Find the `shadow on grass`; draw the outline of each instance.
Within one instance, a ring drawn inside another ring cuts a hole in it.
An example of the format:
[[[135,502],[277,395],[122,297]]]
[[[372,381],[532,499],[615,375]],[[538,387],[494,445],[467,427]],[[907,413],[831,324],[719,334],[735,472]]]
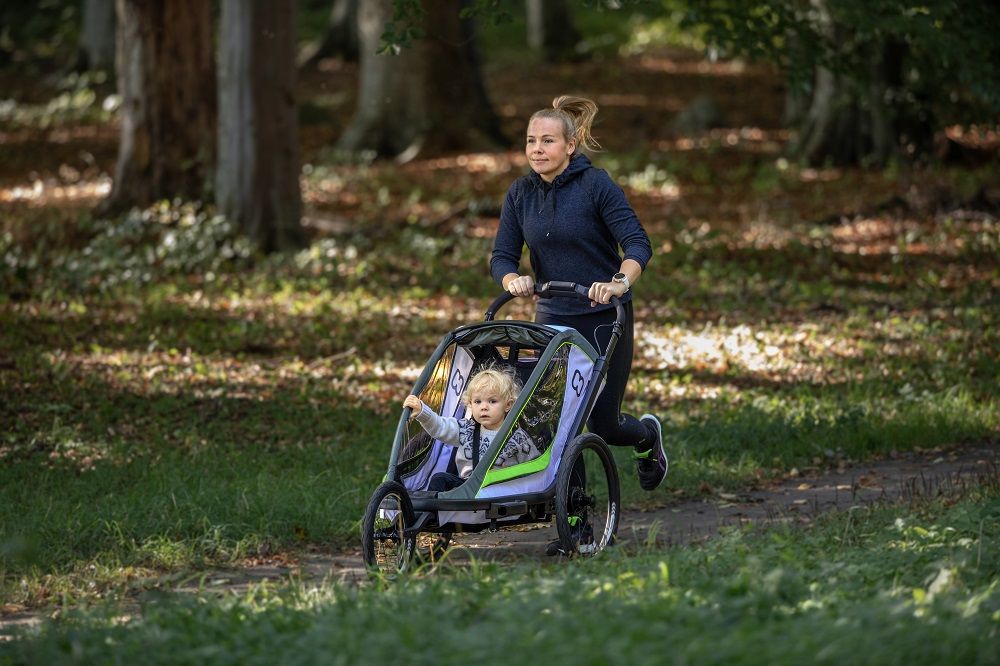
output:
[[[19,385],[6,393],[0,413],[4,422],[15,425],[0,443],[0,541],[22,540],[33,555],[27,563],[0,562],[6,578],[30,570],[64,572],[94,561],[102,566],[184,567],[200,561],[231,564],[246,556],[275,552],[278,548],[308,544],[337,550],[355,542],[355,527],[370,493],[384,472],[395,423],[323,393],[304,393],[297,387],[274,387],[270,398],[196,397],[185,395],[142,395],[87,376],[50,377],[41,371],[32,376],[19,376]]]

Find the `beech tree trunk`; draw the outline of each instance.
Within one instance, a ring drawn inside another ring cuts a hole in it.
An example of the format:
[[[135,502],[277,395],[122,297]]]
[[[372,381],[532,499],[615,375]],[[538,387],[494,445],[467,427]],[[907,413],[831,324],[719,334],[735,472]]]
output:
[[[569,8],[565,0],[526,0],[526,10],[528,41],[529,47],[542,52],[547,62],[558,62],[577,59],[576,47],[581,38],[579,31],[575,28]]]
[[[798,136],[791,146],[791,154],[816,167],[828,163],[838,165],[868,164],[879,167],[899,155],[912,156],[928,152],[933,149],[933,124],[931,119],[912,114],[902,92],[906,85],[903,69],[906,45],[896,41],[884,40],[856,46],[864,50],[869,69],[866,75],[836,73],[824,67],[816,68],[811,94],[807,96],[792,92],[786,105],[786,118],[793,120],[798,127]],[[836,43],[841,36],[842,29],[832,23],[824,0],[813,0],[822,33]]]
[[[359,33],[361,45],[359,98],[355,116],[339,141],[339,148],[350,151],[371,151],[406,162],[418,155],[460,150],[493,150],[508,145],[484,88],[472,20],[459,18],[459,12],[463,4],[460,0],[423,0],[424,17],[422,26],[425,36],[397,55],[377,53],[386,22],[392,15],[392,0],[365,0],[359,8]]]
[[[347,61],[357,61],[359,56],[358,13],[359,5],[362,0],[334,0],[326,33],[315,47],[314,51],[307,56],[304,63],[305,66],[313,66],[325,58],[340,57]]]
[[[82,22],[80,38],[78,70],[98,70],[113,73],[115,65],[116,24],[115,17],[115,0],[84,0],[82,11]]]
[[[104,212],[116,212],[132,206],[146,206],[158,200],[172,198],[199,199],[204,196],[213,164],[216,129],[216,89],[210,4],[199,0],[117,0],[117,70],[118,88],[122,98],[120,144],[112,192],[101,207]]]
[[[295,61],[295,0],[222,0],[220,47],[220,106],[219,158],[216,176],[216,203],[220,212],[238,225],[265,252],[302,247],[305,241],[301,220],[300,159],[298,123],[295,99],[296,70]]]

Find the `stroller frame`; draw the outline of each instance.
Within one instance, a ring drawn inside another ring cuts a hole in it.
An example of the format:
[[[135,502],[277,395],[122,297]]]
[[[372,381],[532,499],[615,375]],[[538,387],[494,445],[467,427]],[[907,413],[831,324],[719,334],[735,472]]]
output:
[[[411,410],[404,408],[395,432],[388,468],[383,481],[372,495],[362,520],[362,552],[367,566],[374,572],[395,573],[406,569],[417,550],[417,539],[423,534],[438,535],[429,552],[432,561],[447,546],[453,533],[491,531],[507,526],[549,522],[555,515],[561,552],[567,555],[592,555],[613,543],[618,521],[619,487],[617,468],[606,443],[596,434],[582,432],[608,372],[608,363],[623,332],[624,308],[617,297],[611,299],[617,313],[607,346],[600,355],[577,331],[516,320],[495,321],[496,311],[515,297],[504,291],[486,310],[483,322],[459,327],[444,337],[412,389],[415,395],[428,385],[437,363],[452,345],[474,345],[497,335],[497,330],[531,348],[544,350],[489,450],[460,487],[440,493],[406,486],[422,483],[400,458],[407,439]],[[558,431],[565,445],[555,454],[551,445],[535,463],[520,464],[522,471],[489,469],[506,434],[510,432],[548,369],[542,362],[568,344],[595,358],[567,430],[559,422]],[[541,489],[528,492],[504,492],[504,481],[544,470],[551,477],[552,454],[558,456],[554,478]],[[574,283],[556,281],[534,286],[538,298],[575,298],[589,302],[588,287]],[[606,498],[595,498],[594,484],[585,480],[596,471],[607,486]],[[608,515],[592,523],[587,520],[603,510]]]

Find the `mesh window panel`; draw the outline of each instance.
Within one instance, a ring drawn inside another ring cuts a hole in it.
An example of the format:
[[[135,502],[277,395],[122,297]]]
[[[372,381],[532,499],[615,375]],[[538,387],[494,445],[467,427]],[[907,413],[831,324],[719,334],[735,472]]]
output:
[[[529,399],[515,425],[525,431],[531,438],[540,455],[550,446],[554,435],[557,429],[564,398],[567,378],[568,359],[570,347],[567,345],[559,350],[552,358],[539,385]]]

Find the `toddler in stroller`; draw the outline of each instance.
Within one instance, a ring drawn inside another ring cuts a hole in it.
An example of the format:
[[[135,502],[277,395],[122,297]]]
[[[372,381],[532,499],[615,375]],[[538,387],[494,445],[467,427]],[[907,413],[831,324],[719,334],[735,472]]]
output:
[[[458,473],[438,472],[431,477],[428,491],[445,491],[458,487],[469,477],[497,434],[499,428],[516,400],[520,388],[510,368],[488,367],[480,370],[470,379],[463,398],[469,417],[460,419],[439,415],[427,406],[416,396],[411,394],[404,400],[403,407],[411,409],[415,418],[429,435],[445,444],[457,447],[455,462]],[[516,428],[499,454],[493,466],[500,468],[522,463],[538,457],[540,453],[529,435],[522,428]]]

